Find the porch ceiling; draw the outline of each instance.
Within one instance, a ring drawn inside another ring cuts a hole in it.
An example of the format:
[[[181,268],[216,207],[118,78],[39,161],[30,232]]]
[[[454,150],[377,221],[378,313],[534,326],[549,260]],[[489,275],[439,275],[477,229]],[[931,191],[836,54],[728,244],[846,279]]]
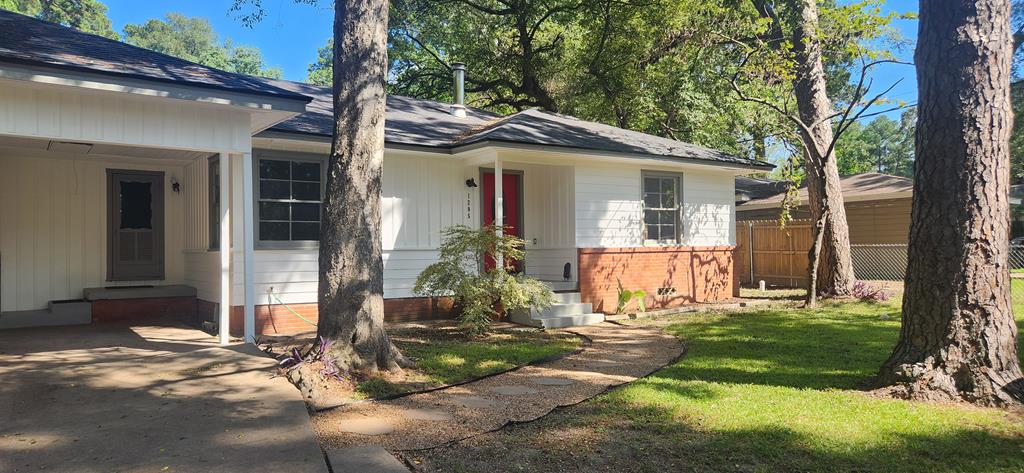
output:
[[[198,158],[210,156],[210,152],[205,152],[149,147],[105,144],[101,143],[87,143],[92,146],[83,155],[88,156],[95,156],[123,158],[149,159],[188,162]],[[72,151],[72,149],[81,147],[68,144],[74,142],[0,135],[0,149],[27,150],[43,155],[51,155],[56,158],[71,155],[82,157],[83,151]]]

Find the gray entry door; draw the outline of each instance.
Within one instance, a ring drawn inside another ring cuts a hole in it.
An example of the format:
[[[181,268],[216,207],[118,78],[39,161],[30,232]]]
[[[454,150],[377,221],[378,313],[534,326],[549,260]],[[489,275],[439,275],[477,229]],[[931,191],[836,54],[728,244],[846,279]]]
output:
[[[108,249],[107,281],[143,280],[164,280],[164,172],[108,170],[108,225],[107,229]]]

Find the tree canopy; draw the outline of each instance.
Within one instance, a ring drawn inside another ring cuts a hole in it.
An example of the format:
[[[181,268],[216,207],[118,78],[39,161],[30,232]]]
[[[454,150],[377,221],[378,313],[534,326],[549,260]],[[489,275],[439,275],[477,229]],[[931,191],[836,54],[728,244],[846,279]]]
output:
[[[250,46],[236,46],[229,40],[220,40],[207,19],[196,17],[190,17],[177,13],[168,13],[163,20],[151,19],[141,24],[127,24],[124,29],[124,41],[130,44],[159,52],[230,72],[274,78],[281,78],[282,74],[279,68],[267,67],[258,48]]]
[[[792,92],[785,74],[792,66],[788,42],[772,40],[755,2],[740,0],[652,0],[626,3],[618,0],[393,0],[389,26],[389,93],[446,101],[452,96],[450,63],[468,63],[466,94],[469,104],[504,114],[535,107],[765,159],[768,142],[794,138],[791,128],[761,108],[736,100],[730,82],[752,44],[765,49],[757,64],[744,64],[743,84],[746,92],[782,102]],[[902,42],[889,24],[897,16],[881,13],[879,0],[864,0],[842,5],[826,1],[821,11],[830,93],[841,102],[849,97],[851,72],[861,57],[881,58],[890,47]],[[329,86],[331,51],[329,42],[309,67],[308,82]],[[785,2],[777,2],[783,25],[790,24]]]
[[[916,111],[912,108],[903,112],[898,121],[882,115],[864,125],[859,122],[854,122],[844,135],[839,138],[836,148],[840,174],[847,175],[869,172],[876,172],[908,177],[913,177],[914,138]]]
[[[82,31],[113,39],[119,39],[118,34],[113,30],[111,22],[107,15],[107,6],[95,0],[0,0],[0,8],[35,17],[47,21],[78,29]]]

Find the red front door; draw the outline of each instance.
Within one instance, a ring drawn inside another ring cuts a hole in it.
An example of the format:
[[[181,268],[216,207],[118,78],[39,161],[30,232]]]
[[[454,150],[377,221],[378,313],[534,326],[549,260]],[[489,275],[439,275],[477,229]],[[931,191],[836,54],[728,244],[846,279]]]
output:
[[[517,173],[503,173],[502,179],[503,207],[503,221],[505,225],[507,234],[523,237],[521,226],[522,206],[521,183],[522,175]],[[485,171],[483,175],[482,193],[483,195],[484,225],[490,225],[494,223],[495,213],[495,174],[491,171]],[[506,258],[505,263],[511,272],[522,272],[522,261],[510,261]],[[495,262],[488,257],[485,261],[485,269],[489,270],[495,268]]]

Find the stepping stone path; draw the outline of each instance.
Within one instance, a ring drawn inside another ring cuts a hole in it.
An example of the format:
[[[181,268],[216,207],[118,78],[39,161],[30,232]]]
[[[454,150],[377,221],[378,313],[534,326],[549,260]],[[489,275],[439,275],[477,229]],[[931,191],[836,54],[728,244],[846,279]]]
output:
[[[506,396],[515,396],[531,394],[535,394],[539,392],[538,390],[523,386],[504,385],[500,386],[490,387],[490,391],[496,394]]]
[[[394,426],[386,420],[381,418],[369,417],[364,418],[352,417],[353,418],[339,419],[339,430],[349,433],[370,436],[384,435],[394,431]]]
[[[546,377],[536,377],[531,380],[536,384],[544,386],[565,386],[572,385],[573,381],[569,379],[564,378]]]
[[[337,473],[405,473],[409,472],[405,465],[382,447],[373,445],[327,450],[327,456],[333,471]]]
[[[450,397],[451,403],[469,408],[480,409],[492,408],[497,404],[496,401],[476,396],[459,395],[455,395]]]
[[[407,419],[423,421],[428,421],[445,422],[454,420],[454,417],[450,414],[442,410],[436,409],[410,409],[405,411],[401,414]]]
[[[510,422],[528,422],[544,416],[557,407],[575,404],[595,396],[609,388],[633,381],[667,365],[683,352],[678,339],[656,328],[634,327],[605,323],[583,327],[574,327],[572,331],[592,339],[592,344],[581,351],[551,362],[529,366],[457,386],[385,401],[364,402],[314,414],[313,425],[321,444],[328,448],[340,448],[375,445],[393,452],[432,448],[498,429]],[[334,465],[334,471],[365,471],[357,468],[344,469]]]

